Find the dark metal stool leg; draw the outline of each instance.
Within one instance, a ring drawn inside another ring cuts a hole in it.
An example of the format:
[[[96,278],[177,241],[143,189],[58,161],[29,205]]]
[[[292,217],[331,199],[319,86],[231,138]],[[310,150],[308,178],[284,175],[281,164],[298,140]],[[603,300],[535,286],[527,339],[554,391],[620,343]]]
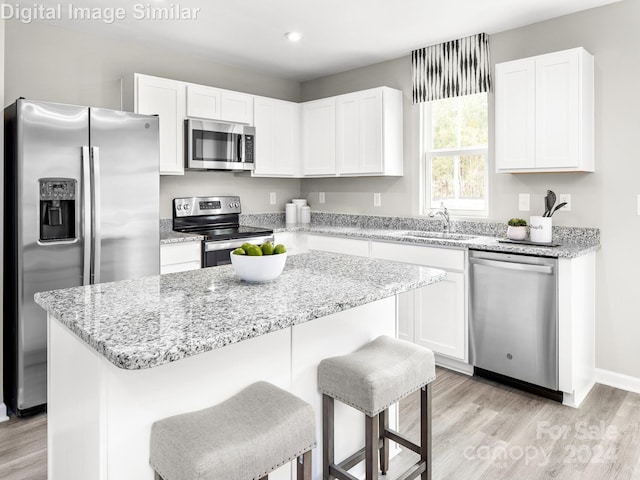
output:
[[[380,469],[383,475],[386,475],[389,467],[389,440],[385,433],[388,429],[389,425],[389,412],[387,408],[379,414],[379,436],[382,440],[382,445],[380,449]]]
[[[329,466],[334,463],[334,399],[327,395],[323,394],[323,457],[323,480],[330,480]]]
[[[311,451],[306,452],[297,459],[297,480],[311,480],[312,456]]]
[[[426,469],[421,476],[421,480],[432,480],[432,387],[431,382],[421,389],[421,408],[420,412],[421,422],[421,440],[420,444],[421,456],[421,460],[426,462]]]
[[[379,435],[378,431],[379,423],[378,415],[372,417],[368,416],[365,416],[365,457],[366,473],[365,480],[372,480],[377,479],[379,469],[378,466],[378,445]]]

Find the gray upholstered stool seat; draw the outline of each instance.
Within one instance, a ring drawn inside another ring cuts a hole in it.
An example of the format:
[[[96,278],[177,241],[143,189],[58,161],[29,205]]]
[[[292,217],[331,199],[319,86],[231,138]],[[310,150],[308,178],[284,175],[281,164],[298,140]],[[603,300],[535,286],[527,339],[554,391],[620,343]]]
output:
[[[389,459],[388,444],[389,439],[419,453],[422,458],[401,478],[408,479],[421,475],[423,480],[431,479],[431,383],[435,378],[435,359],[432,351],[411,343],[382,335],[353,353],[321,360],[318,371],[318,387],[323,396],[323,479],[327,480],[331,477],[348,480],[354,478],[347,471],[365,458],[366,462],[366,480],[377,478],[378,466],[376,452],[380,450],[380,464],[383,475],[387,472]],[[337,465],[333,462],[333,403],[334,399],[358,409],[365,414],[366,447]],[[406,396],[421,388],[421,442],[418,446],[388,427],[388,408]]]
[[[301,399],[267,382],[259,382],[251,385],[222,403],[203,410],[169,417],[155,422],[151,430],[150,464],[163,480],[192,480],[196,479],[221,480],[255,480],[265,478],[277,468],[299,457],[298,479],[310,479],[311,463],[311,450],[315,445],[315,419],[312,407]]]

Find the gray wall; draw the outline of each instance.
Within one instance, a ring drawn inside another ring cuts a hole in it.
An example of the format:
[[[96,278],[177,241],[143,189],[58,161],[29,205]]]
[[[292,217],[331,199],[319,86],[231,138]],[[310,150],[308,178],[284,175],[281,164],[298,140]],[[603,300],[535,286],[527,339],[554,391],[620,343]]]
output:
[[[5,104],[10,104],[20,96],[33,99],[117,109],[121,106],[121,79],[136,72],[208,85],[298,102],[300,95],[300,84],[295,81],[276,78],[245,69],[213,63],[200,56],[192,56],[138,43],[114,40],[34,23],[27,25],[17,21],[6,21],[6,51]],[[184,176],[161,177],[160,199],[160,218],[171,218],[171,199],[177,196],[190,196],[196,194],[239,194],[243,201],[243,211],[249,213],[275,211],[283,211],[286,200],[299,197],[301,181],[293,179],[268,179],[243,177],[229,172],[191,172]],[[274,206],[269,205],[269,192],[276,192],[278,203]]]
[[[637,196],[640,192],[640,165],[636,148],[640,125],[638,83],[640,76],[640,56],[637,49],[640,44],[640,0],[626,1],[491,35],[491,58],[494,63],[580,46],[584,47],[595,56],[595,138],[596,172],[589,174],[494,174],[494,158],[490,156],[490,221],[504,221],[513,216],[529,216],[524,212],[518,212],[518,193],[531,193],[532,215],[542,212],[542,199],[547,189],[572,195],[572,212],[558,212],[553,218],[556,225],[597,227],[601,229],[602,248],[597,257],[597,367],[640,378],[640,365],[637,342],[640,337],[640,305],[634,301],[637,294],[636,269],[640,267],[640,250],[635,247],[640,234],[640,218],[637,214]],[[418,184],[418,107],[408,105],[410,57],[302,83],[302,99],[307,100],[384,84],[404,89],[405,95],[405,142],[405,177],[401,179],[365,179],[303,180],[302,197],[309,197],[314,209],[375,214],[415,215]],[[372,194],[375,190],[383,193],[383,208],[373,207]],[[314,203],[317,191],[325,191],[327,202],[324,207]],[[490,98],[490,126],[493,118],[493,94]]]

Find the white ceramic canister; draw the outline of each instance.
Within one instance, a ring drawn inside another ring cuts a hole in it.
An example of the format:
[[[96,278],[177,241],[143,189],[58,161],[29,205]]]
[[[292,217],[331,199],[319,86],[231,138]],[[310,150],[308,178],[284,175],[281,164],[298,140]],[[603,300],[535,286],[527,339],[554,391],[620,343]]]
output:
[[[298,206],[293,203],[287,203],[285,206],[285,218],[286,224],[294,224],[298,222]]]
[[[530,218],[530,241],[537,243],[551,243],[552,239],[552,217],[532,216]]]
[[[309,224],[311,219],[311,216],[310,207],[306,205],[301,207],[301,212],[300,223],[303,224]]]
[[[293,203],[297,208],[297,220],[296,220],[299,224],[301,221],[301,217],[302,213],[301,211],[302,207],[307,205],[307,200],[305,199],[292,199],[291,203]]]

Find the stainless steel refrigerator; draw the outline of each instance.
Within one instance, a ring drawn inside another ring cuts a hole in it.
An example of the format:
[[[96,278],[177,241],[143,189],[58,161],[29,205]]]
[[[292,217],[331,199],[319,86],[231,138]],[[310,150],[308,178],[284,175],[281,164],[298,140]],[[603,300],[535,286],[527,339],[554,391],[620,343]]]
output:
[[[45,311],[34,303],[33,297],[36,292],[159,274],[159,152],[158,117],[111,110],[56,104],[20,99],[5,109],[5,145],[4,304],[4,397],[10,410],[20,416],[43,410],[46,405],[47,324]]]

